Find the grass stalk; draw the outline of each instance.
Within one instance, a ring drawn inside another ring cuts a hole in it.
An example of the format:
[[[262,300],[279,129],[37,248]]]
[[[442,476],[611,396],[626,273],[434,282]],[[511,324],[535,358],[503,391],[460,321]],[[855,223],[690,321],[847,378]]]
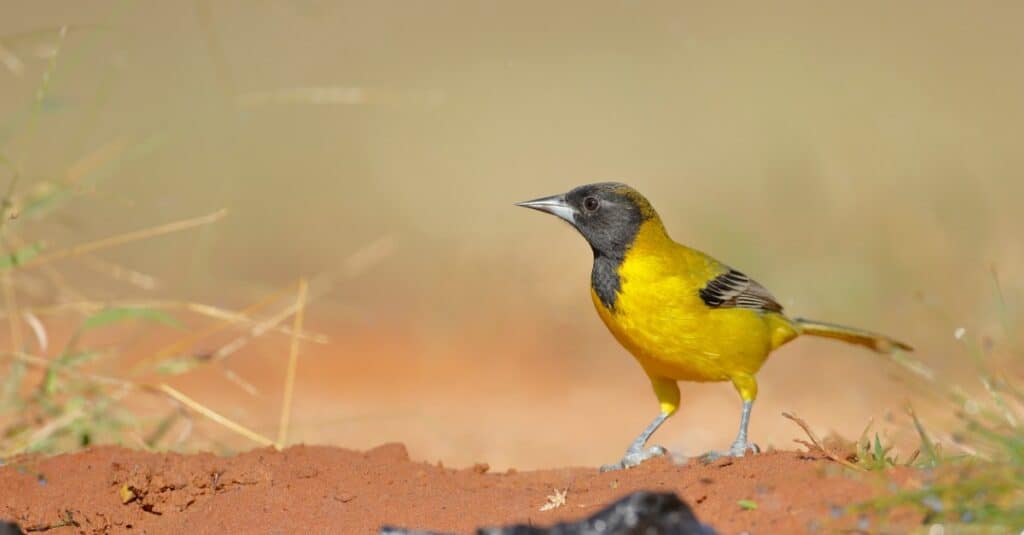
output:
[[[308,285],[306,279],[302,278],[299,282],[296,303],[296,310],[293,321],[293,334],[291,339],[288,363],[286,371],[283,396],[277,442],[277,448],[282,448],[287,441],[293,398],[298,356],[299,344],[298,334],[302,332]]]
[[[210,214],[193,218],[178,221],[117,235],[46,254],[41,254],[18,266],[17,269],[22,270],[30,269],[62,259],[74,257],[125,244],[189,229],[213,223],[223,218],[227,213],[227,209],[222,209]]]
[[[165,383],[162,383],[154,387],[159,391],[164,393],[193,411],[230,430],[256,443],[266,446],[276,447],[275,442],[228,418],[205,406]]]

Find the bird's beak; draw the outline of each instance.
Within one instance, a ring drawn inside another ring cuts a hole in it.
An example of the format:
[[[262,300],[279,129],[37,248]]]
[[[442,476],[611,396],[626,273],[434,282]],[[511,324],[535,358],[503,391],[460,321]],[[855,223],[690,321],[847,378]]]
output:
[[[557,195],[553,196],[547,197],[516,203],[516,206],[526,207],[554,215],[574,225],[575,221],[574,217],[575,213],[574,209],[567,203],[564,195]]]

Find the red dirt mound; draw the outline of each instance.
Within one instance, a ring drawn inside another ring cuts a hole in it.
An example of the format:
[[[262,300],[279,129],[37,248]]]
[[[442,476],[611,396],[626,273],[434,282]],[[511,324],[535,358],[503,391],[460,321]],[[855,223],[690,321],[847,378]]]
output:
[[[722,533],[797,533],[857,527],[875,532],[882,528],[878,520],[837,513],[840,507],[884,492],[887,483],[864,474],[853,474],[814,456],[793,452],[776,452],[706,464],[695,461],[679,466],[666,459],[651,461],[633,470],[602,474],[592,467],[491,474],[485,464],[459,470],[411,461],[403,445],[388,444],[364,453],[329,447],[295,446],[282,451],[262,449],[234,456],[159,454],[109,447],[46,458],[33,456],[17,459],[0,469],[0,518],[17,521],[29,532],[52,529],[54,533],[108,533],[112,532],[179,533],[376,533],[381,524],[468,534],[478,527],[522,522],[543,525],[586,517],[617,498],[636,490],[671,490],[692,505],[699,519]],[[887,519],[887,523],[904,528],[918,520],[913,514]],[[556,491],[564,491],[564,504],[542,511],[542,506],[553,501]]]

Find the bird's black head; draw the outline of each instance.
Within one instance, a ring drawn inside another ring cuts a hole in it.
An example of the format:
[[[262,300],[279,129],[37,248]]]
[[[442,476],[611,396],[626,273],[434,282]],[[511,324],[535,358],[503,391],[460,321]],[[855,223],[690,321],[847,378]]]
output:
[[[595,257],[602,256],[617,259],[623,258],[644,222],[657,216],[650,204],[642,195],[625,184],[610,182],[582,185],[564,194],[518,203],[518,206],[527,207],[555,215],[569,222],[584,236],[594,251]]]

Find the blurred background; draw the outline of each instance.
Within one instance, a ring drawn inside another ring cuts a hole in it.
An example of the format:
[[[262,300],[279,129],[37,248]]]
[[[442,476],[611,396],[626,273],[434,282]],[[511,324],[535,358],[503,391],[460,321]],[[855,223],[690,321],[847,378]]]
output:
[[[883,331],[913,343],[922,362],[953,376],[969,364],[963,340],[973,340],[998,358],[1021,341],[1015,326],[1024,280],[1024,155],[1023,5],[1011,2],[784,2],[423,2],[133,2],[37,2],[6,6],[0,26],[0,184],[19,216],[4,227],[7,256],[28,242],[50,251],[227,210],[211,224],[55,259],[33,269],[8,266],[4,351],[21,345],[46,358],[58,358],[89,308],[74,304],[134,301],[189,302],[239,310],[283,290],[291,292],[251,314],[257,321],[288,313],[299,277],[311,279],[288,441],[362,448],[401,440],[415,459],[522,469],[613,462],[658,409],[644,374],[599,322],[589,298],[590,250],[569,226],[511,204],[603,179],[628,182],[651,198],[674,238],[736,266],[770,288],[791,314]],[[751,431],[755,442],[787,449],[801,432],[779,412],[793,410],[818,430],[855,438],[871,419],[899,435],[905,404],[921,395],[892,364],[862,350],[825,341],[800,340],[778,351],[764,368]],[[259,434],[276,435],[291,337],[273,328],[213,364],[131,375],[133,381],[162,381]],[[216,353],[247,331],[236,326],[205,336],[214,320],[187,308],[174,313],[185,329],[133,324],[82,337],[117,356],[89,362],[90,373],[125,378],[130,367],[161,358]],[[734,436],[740,403],[730,384],[684,385],[682,410],[654,439],[685,455],[727,446]],[[186,440],[157,446],[237,452],[255,444],[199,417]],[[131,407],[140,418],[162,406],[141,393]],[[45,199],[38,216],[26,208]]]

